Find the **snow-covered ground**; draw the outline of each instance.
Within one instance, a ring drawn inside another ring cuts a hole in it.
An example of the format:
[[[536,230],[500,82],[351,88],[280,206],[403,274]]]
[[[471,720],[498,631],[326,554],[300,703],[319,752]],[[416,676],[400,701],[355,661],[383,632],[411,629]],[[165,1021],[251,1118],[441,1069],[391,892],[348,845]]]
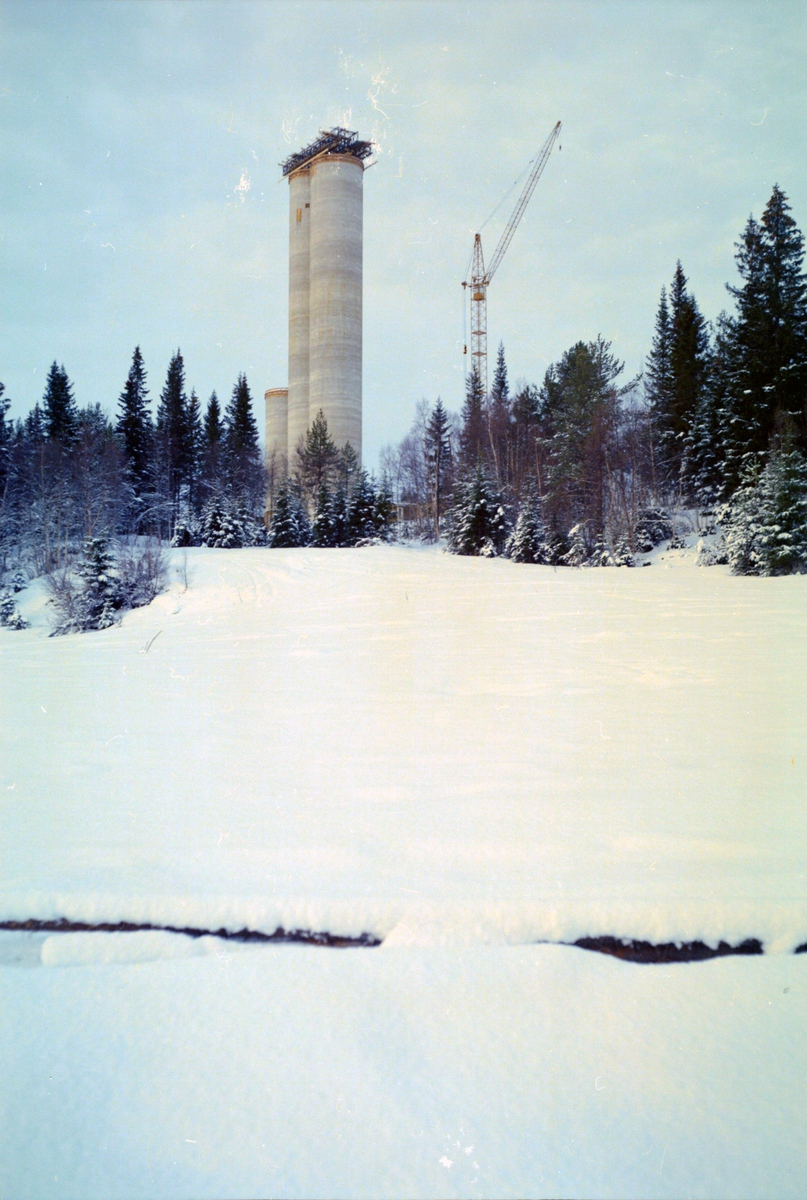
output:
[[[724,567],[696,568],[692,551],[653,554],[652,569],[561,570],[453,557],[434,549],[372,547],[360,550],[174,551],[171,591],[104,632],[49,640],[45,594],[35,585],[19,596],[30,630],[0,632],[0,920],[73,920],[274,931],[278,926],[384,939],[380,949],[335,950],[291,945],[251,947],[163,933],[1,935],[0,1196],[310,1195],[800,1195],[805,1174],[807,956],[790,953],[807,939],[806,853],[807,578],[733,578]],[[761,939],[766,956],[647,968],[540,941],[569,942],[587,934],[662,942]]]

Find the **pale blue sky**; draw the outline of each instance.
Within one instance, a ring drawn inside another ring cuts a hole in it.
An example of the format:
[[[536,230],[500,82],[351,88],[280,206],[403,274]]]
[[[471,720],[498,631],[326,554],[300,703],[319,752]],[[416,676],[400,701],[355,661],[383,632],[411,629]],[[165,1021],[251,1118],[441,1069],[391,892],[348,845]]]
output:
[[[173,349],[182,347],[189,387],[227,399],[239,371],[246,370],[262,424],[264,388],[286,385],[287,196],[277,163],[326,126],[341,122],[379,140],[381,156],[365,177],[364,452],[372,465],[382,444],[401,438],[422,395],[458,409],[462,398],[462,278],[475,232],[561,118],[564,132],[489,293],[490,343],[505,342],[511,377],[540,381],[547,365],[575,341],[604,334],[633,373],[648,350],[659,292],[680,257],[702,309],[710,319],[728,302],[723,283],[733,278],[733,245],[750,211],[759,213],[777,181],[789,195],[797,222],[807,228],[807,7],[802,3],[613,3],[313,3],[187,3],[5,0],[0,5],[0,259],[2,266],[0,374],[18,416],[40,399],[49,362],[63,360],[81,404],[98,401],[113,412],[136,342],[142,348],[155,401]],[[516,192],[484,231],[486,251],[491,254]]]

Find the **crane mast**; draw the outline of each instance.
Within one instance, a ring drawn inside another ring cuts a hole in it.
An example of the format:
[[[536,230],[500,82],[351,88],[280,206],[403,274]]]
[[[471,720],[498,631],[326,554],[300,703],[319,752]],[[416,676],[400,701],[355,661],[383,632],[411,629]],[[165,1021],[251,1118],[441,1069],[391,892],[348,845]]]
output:
[[[487,359],[487,289],[513,237],[561,130],[561,122],[558,120],[535,160],[526,183],[486,270],[480,232],[475,234],[472,259],[468,278],[462,283],[463,289],[470,288],[470,337],[472,365],[476,366],[480,380],[486,395],[488,382]],[[469,349],[466,344],[464,354]]]

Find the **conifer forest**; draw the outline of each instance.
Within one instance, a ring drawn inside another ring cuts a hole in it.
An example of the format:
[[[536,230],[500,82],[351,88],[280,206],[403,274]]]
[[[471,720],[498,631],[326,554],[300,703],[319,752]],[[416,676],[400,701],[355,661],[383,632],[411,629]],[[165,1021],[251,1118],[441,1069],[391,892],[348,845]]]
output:
[[[181,351],[172,357],[153,413],[146,367],[137,346],[112,418],[98,405],[82,407],[64,365],[52,362],[42,398],[24,420],[7,420],[9,401],[0,382],[0,566],[6,586],[0,620],[19,625],[8,589],[35,575],[48,575],[61,615],[60,631],[104,626],[119,609],[148,602],[160,587],[160,546],[346,546],[398,536],[446,541],[450,552],[564,566],[632,566],[662,540],[675,544],[679,513],[693,513],[698,529],[714,536],[702,561],[728,563],[736,573],[766,575],[807,570],[807,279],[804,273],[804,241],[783,191],[776,185],[760,219],[750,216],[736,246],[737,281],[727,284],[731,307],[710,321],[702,314],[681,261],[661,293],[643,374],[627,380],[615,347],[601,335],[577,342],[549,367],[541,384],[509,382],[504,347],[500,344],[489,396],[472,368],[459,415],[422,400],[409,436],[382,452],[380,480],[367,475],[350,444],[338,450],[320,413],[292,463],[264,462],[247,378],[241,373],[224,407],[214,392],[204,405],[187,383]]]
[[[765,575],[805,571],[807,562],[807,284],[803,270],[805,245],[783,191],[776,185],[760,219],[750,217],[736,245],[737,282],[726,285],[733,305],[710,323],[701,312],[681,262],[661,294],[643,374],[628,380],[613,345],[602,336],[577,342],[549,367],[541,384],[509,385],[504,349],[500,344],[490,396],[484,395],[477,372],[470,371],[460,417],[422,401],[409,436],[382,455],[382,467],[409,525],[423,534],[445,532],[450,550],[463,554],[507,554],[518,561],[568,565],[633,565],[656,544],[676,541],[678,514],[690,513],[700,531],[715,535],[702,560],[728,562],[735,572]]]

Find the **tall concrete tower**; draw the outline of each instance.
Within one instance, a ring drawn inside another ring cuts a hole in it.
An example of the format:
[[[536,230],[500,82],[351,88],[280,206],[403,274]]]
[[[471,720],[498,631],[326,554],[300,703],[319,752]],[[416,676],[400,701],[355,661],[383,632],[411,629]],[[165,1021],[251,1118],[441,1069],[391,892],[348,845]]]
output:
[[[315,141],[282,163],[283,175],[289,179],[289,359],[287,399],[279,388],[266,393],[268,450],[270,428],[275,445],[285,422],[288,464],[292,470],[297,448],[320,409],[339,448],[349,442],[361,457],[362,419],[362,210],[364,162],[372,151],[371,143],[359,141],[357,133],[338,127],[321,133]]]

